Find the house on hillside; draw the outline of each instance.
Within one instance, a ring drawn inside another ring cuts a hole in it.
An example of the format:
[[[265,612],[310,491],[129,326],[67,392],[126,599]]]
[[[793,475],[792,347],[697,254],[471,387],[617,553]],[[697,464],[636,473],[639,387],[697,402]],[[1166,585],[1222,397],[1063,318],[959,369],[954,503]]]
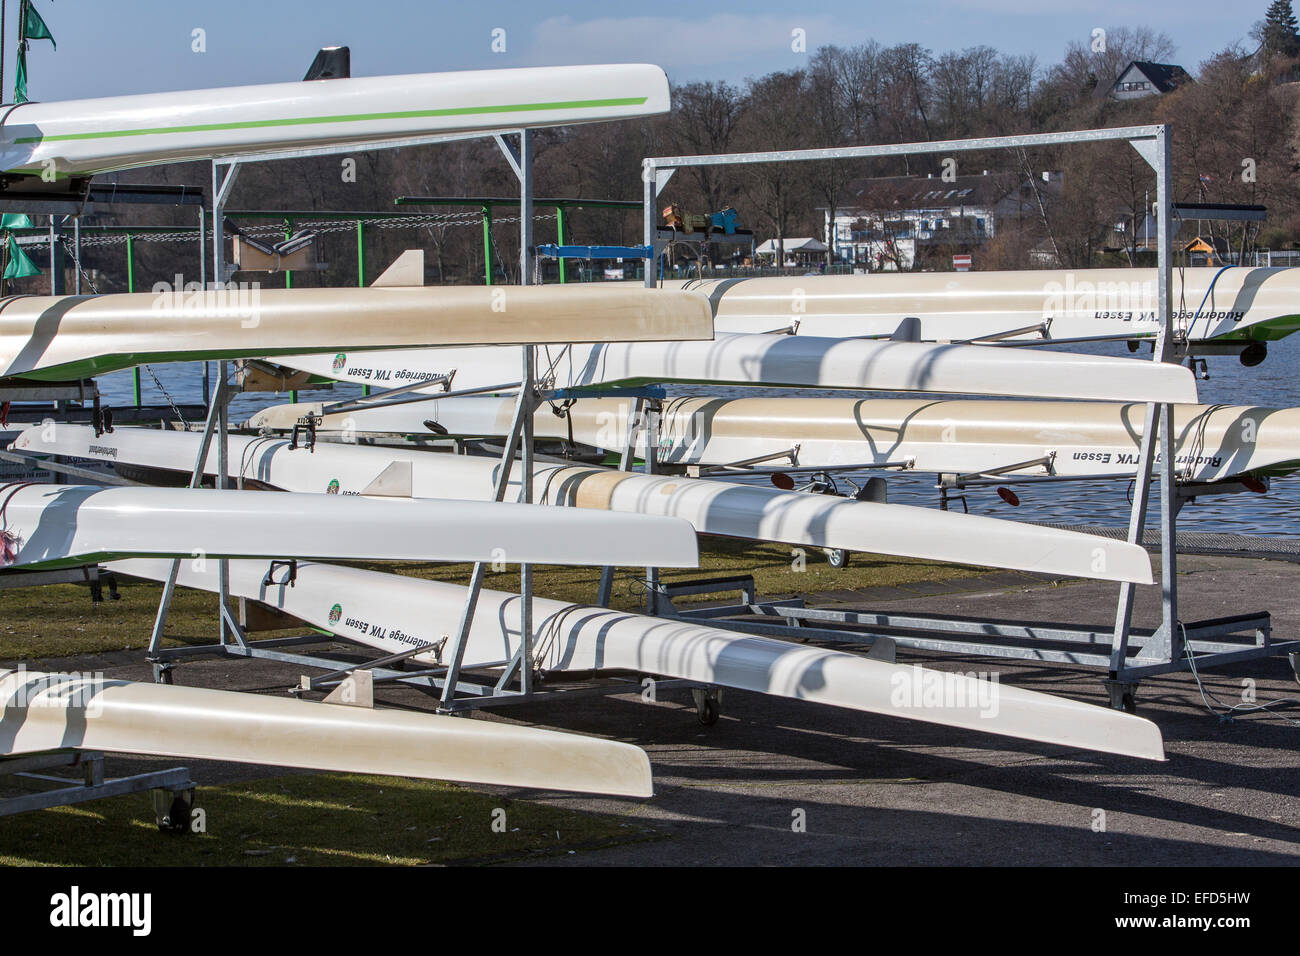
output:
[[[1021,174],[984,172],[978,175],[960,175],[950,181],[939,177],[887,177],[863,179],[849,185],[846,204],[834,210],[824,208],[826,243],[833,248],[835,259],[869,271],[912,270],[921,260],[948,261],[953,253],[973,253],[987,243],[997,232],[999,222],[1039,216],[1039,201],[1048,203],[1060,197],[1062,181],[1060,172],[1044,172],[1031,181]]]
[[[1116,100],[1129,100],[1167,93],[1192,80],[1190,76],[1181,66],[1171,64],[1161,64],[1144,61],[1131,61],[1120,74],[1107,95]]]

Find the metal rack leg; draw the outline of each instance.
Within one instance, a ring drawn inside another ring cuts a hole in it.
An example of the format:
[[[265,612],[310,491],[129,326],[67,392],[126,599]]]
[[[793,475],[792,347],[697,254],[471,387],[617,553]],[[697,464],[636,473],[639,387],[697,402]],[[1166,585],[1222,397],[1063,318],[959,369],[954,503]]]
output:
[[[644,396],[638,396],[634,401],[626,422],[625,439],[620,458],[619,471],[629,471],[634,459],[637,436],[642,426],[646,402]],[[596,604],[607,608],[612,599],[614,568],[606,565],[602,569]]]
[[[644,416],[646,440],[646,450],[644,460],[644,470],[646,474],[654,474],[656,469],[659,440],[659,425],[662,405],[657,401],[647,401]],[[646,567],[645,572],[646,602],[646,613],[652,616],[659,614],[659,585],[660,577],[658,568]]]
[[[202,438],[188,486],[196,489],[201,484],[212,441],[220,416],[220,409],[228,399],[224,375],[218,380],[217,387],[210,401]],[[172,561],[168,579],[164,585],[148,648],[148,655],[154,654],[160,649],[166,622],[175,588],[181,559],[177,558]],[[156,679],[161,680],[161,675],[156,674]]]
[[[1144,429],[1141,445],[1127,540],[1131,544],[1141,544],[1145,528],[1152,480],[1153,456],[1156,439],[1156,430],[1160,423],[1159,406],[1155,404],[1147,404]],[[1125,582],[1120,587],[1110,665],[1110,679],[1116,679],[1126,660],[1132,622],[1135,587],[1133,583]]]

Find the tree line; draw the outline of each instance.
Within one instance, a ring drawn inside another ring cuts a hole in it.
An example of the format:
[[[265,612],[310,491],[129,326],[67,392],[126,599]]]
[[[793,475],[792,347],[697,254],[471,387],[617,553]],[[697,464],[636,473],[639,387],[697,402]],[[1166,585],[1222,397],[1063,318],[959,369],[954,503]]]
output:
[[[1249,43],[1232,44],[1191,70],[1196,79],[1162,95],[1120,102],[1106,94],[1129,61],[1174,62],[1175,49],[1167,35],[1147,28],[1117,28],[1070,42],[1059,62],[1044,66],[1031,56],[1006,54],[985,45],[937,54],[916,43],[821,47],[802,68],[774,72],[739,83],[700,81],[674,87],[672,113],[650,119],[537,131],[533,185],[537,196],[640,200],[642,157],[904,142],[1157,123],[1171,125],[1175,201],[1265,204],[1269,222],[1207,224],[1215,239],[1242,251],[1292,246],[1300,235],[1296,111],[1300,41],[1288,0],[1275,0]],[[1034,214],[1004,224],[980,253],[978,267],[1008,269],[1040,264],[1030,250],[1048,248],[1062,268],[1138,262],[1136,235],[1154,194],[1154,173],[1127,143],[1110,143],[954,156],[960,173],[994,169],[1032,180],[1046,170],[1062,172],[1063,189]],[[470,140],[434,146],[356,153],[351,177],[338,156],[255,164],[243,169],[230,208],[392,211],[395,196],[517,196],[517,182],[492,140]],[[823,209],[853,206],[852,185],[863,177],[941,174],[943,156],[685,168],[671,180],[658,200],[699,214],[734,206],[742,224],[762,239],[823,234]],[[502,208],[488,249],[473,209],[423,208],[419,211],[452,216],[410,228],[373,228],[367,240],[367,282],[404,248],[423,247],[429,283],[481,283],[486,265],[500,282],[518,280],[518,230],[515,210]],[[634,244],[641,242],[640,211],[574,210],[566,216],[569,243]],[[197,279],[197,252],[193,243],[138,243],[137,289],[179,273]],[[297,285],[344,285],[356,283],[356,241],[351,231],[323,234],[317,244],[326,269],[294,278]],[[125,288],[124,254],[120,246],[88,247],[84,260],[102,292]],[[155,181],[208,186],[209,166],[189,164],[119,174],[122,182]],[[93,220],[104,224],[143,225],[178,222],[175,210],[137,206]],[[544,218],[536,224],[536,242],[554,241],[554,223]],[[1127,246],[1115,249],[1116,223],[1126,223]]]

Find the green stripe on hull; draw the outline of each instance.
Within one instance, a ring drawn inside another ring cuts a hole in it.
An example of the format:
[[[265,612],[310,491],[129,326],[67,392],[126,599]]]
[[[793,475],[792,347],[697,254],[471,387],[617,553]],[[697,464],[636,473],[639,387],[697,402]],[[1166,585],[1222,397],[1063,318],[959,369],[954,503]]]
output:
[[[1230,332],[1212,336],[1208,341],[1221,341],[1225,342],[1238,341],[1244,342],[1255,341],[1275,341],[1283,339],[1300,330],[1300,315],[1287,315],[1249,324]]]
[[[522,112],[540,112],[571,109],[602,108],[643,105],[648,97],[618,98],[515,104],[475,107],[465,107],[291,118],[104,131],[46,136],[21,137],[14,140],[14,144],[31,144],[66,141],[80,141],[150,135],[157,135],[328,124],[365,122],[369,121],[483,115]]]

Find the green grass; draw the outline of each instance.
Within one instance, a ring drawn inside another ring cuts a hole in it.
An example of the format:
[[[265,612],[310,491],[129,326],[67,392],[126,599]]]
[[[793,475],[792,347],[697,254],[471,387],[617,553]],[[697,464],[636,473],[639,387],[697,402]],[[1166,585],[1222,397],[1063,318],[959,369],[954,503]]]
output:
[[[199,789],[197,804],[205,812],[206,832],[179,837],[158,833],[148,794],[136,794],[6,818],[0,828],[0,865],[156,866],[179,865],[412,865],[428,863],[487,863],[658,838],[652,830],[619,818],[575,812],[478,793],[447,783],[345,775],[298,774]],[[85,586],[61,585],[0,591],[0,659],[23,659],[36,668],[51,658],[125,650],[144,651],[162,587],[155,583],[122,580],[119,600],[93,605]],[[663,581],[752,573],[761,596],[903,584],[978,574],[978,569],[855,553],[847,570],[830,569],[822,553],[810,548],[799,562],[790,546],[702,537],[699,569],[663,571]],[[216,637],[216,596],[178,588],[168,618],[167,644],[210,642]],[[534,568],[537,594],[573,602],[592,602],[597,595],[598,569],[542,566]],[[366,567],[466,584],[473,566],[366,563]],[[619,569],[612,604],[621,609],[639,609],[644,605],[643,569]],[[512,567],[486,576],[487,588],[518,590],[518,568]],[[506,810],[505,832],[492,831],[494,809]],[[294,631],[272,631],[253,636],[273,636]]]
[[[860,553],[853,554],[849,566],[839,570],[829,567],[824,552],[815,548],[796,549],[789,545],[716,537],[700,537],[700,567],[662,571],[660,577],[665,582],[748,574],[753,576],[760,598],[835,590],[897,585],[980,575],[991,570],[933,562]],[[578,603],[592,603],[596,599],[600,570],[583,567],[534,566],[534,588],[539,596]],[[472,564],[442,565],[365,563],[361,566],[468,585]],[[640,610],[644,605],[643,568],[619,568],[611,606],[626,610]],[[487,573],[484,586],[495,590],[518,591],[518,567],[509,567],[504,571]],[[719,595],[703,595],[678,599],[679,603],[714,600]],[[796,550],[803,551],[802,560],[796,561]]]
[[[76,585],[52,585],[36,588],[0,590],[0,660],[23,660],[38,666],[42,660],[119,650],[142,650],[148,643],[161,590],[157,583],[122,580],[119,587],[121,600],[92,605],[87,587]],[[821,551],[806,548],[802,570],[797,570],[791,546],[720,538],[701,538],[700,568],[663,571],[663,581],[752,573],[761,597],[902,584],[981,574],[983,569],[856,553],[847,569],[831,569]],[[168,644],[211,642],[216,638],[216,598],[211,594],[178,588],[171,607],[166,634]],[[540,596],[581,603],[595,601],[600,571],[581,567],[537,566],[534,572],[535,591]],[[471,564],[400,564],[372,562],[360,566],[463,584],[469,583]],[[627,611],[644,608],[643,569],[619,569],[611,605]],[[486,587],[497,590],[518,591],[518,567],[486,574]],[[290,631],[258,632],[263,637],[294,633]],[[682,601],[710,599],[708,595]]]
[[[158,832],[149,795],[141,793],[7,817],[0,828],[0,866],[263,866],[416,865],[434,863],[490,863],[537,856],[552,856],[660,837],[645,826],[607,815],[584,813],[474,792],[452,784],[385,777],[303,774],[198,789],[195,806],[202,810],[206,832],[172,835]],[[504,832],[493,831],[494,810],[504,810]]]
[[[121,581],[119,588],[122,600],[93,604],[87,587],[79,585],[52,585],[30,588],[0,590],[0,660],[24,660],[30,664],[61,657],[124,650],[143,650],[148,644],[161,591],[161,584]],[[216,641],[217,601],[215,595],[178,587],[168,616],[167,644]]]

